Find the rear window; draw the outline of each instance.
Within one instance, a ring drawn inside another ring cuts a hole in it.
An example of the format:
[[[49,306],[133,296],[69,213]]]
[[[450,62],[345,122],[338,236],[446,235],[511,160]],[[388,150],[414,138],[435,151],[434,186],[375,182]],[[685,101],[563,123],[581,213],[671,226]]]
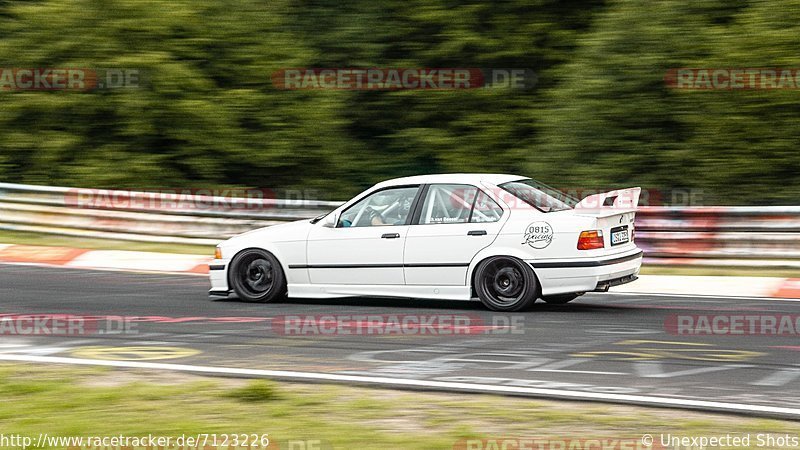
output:
[[[532,179],[527,179],[505,183],[500,185],[501,188],[507,191],[519,199],[543,212],[550,212],[568,210],[572,209],[580,201],[563,192]]]

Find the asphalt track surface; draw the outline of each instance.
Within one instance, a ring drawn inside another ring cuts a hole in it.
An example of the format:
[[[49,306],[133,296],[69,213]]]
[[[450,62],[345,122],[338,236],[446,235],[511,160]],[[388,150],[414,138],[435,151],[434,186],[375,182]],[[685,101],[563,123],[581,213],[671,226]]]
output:
[[[800,302],[790,300],[649,295],[587,294],[570,304],[558,306],[537,303],[530,312],[502,314],[486,311],[478,302],[449,302],[402,299],[291,300],[273,304],[251,304],[233,300],[210,300],[206,295],[209,285],[205,277],[109,272],[0,264],[0,314],[63,314],[100,317],[76,336],[31,335],[0,329],[0,360],[74,361],[140,367],[224,368],[219,375],[295,377],[287,372],[312,374],[308,380],[351,382],[382,380],[382,384],[418,389],[458,390],[673,406],[800,419],[800,340],[797,335],[679,335],[667,329],[680,315],[800,315]],[[391,324],[408,317],[436,322],[434,327],[406,328],[400,333]],[[331,314],[341,326],[331,328]]]

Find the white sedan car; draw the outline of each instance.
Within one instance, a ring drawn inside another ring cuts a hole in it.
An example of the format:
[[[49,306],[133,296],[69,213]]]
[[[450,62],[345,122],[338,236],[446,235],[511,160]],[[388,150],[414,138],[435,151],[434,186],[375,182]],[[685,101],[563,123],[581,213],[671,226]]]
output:
[[[642,252],[634,243],[634,217],[640,191],[638,187],[589,196],[580,202],[531,179],[512,175],[478,174],[447,174],[408,177],[381,182],[324,216],[255,230],[229,239],[217,247],[215,259],[210,265],[211,296],[228,296],[233,290],[242,301],[269,302],[285,297],[318,298],[370,296],[458,300],[480,299],[487,308],[498,311],[521,311],[540,298],[549,303],[567,303],[587,291],[606,291],[609,287],[636,280],[641,265]]]

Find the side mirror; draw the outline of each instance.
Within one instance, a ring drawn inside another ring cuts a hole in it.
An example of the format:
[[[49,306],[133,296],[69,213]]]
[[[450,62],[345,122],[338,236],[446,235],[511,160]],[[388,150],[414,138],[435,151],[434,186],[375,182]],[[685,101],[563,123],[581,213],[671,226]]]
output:
[[[337,213],[332,213],[328,215],[327,215],[324,220],[323,222],[323,226],[329,228],[335,228],[337,225],[339,221],[339,214]]]

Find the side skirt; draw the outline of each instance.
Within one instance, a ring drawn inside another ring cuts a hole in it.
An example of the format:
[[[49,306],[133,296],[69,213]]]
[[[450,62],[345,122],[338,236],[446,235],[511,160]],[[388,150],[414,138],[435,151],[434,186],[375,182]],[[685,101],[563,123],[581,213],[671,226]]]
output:
[[[412,285],[356,285],[334,284],[288,284],[288,297],[293,298],[332,298],[355,297],[384,297],[452,300],[471,300],[471,289],[466,286],[434,286]]]

